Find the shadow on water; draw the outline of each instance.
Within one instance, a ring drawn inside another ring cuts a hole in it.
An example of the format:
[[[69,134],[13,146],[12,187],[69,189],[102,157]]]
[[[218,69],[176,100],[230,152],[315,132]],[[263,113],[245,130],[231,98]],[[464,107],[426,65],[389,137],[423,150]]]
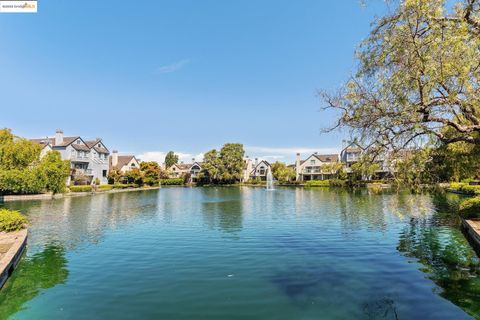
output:
[[[401,233],[397,249],[405,256],[415,259],[424,266],[420,269],[428,274],[428,278],[440,287],[438,294],[464,309],[468,313],[480,320],[480,262],[478,257],[459,228],[459,219],[457,214],[451,210],[456,206],[451,203],[456,199],[434,196],[434,203],[437,209],[432,216],[420,218],[412,218]]]
[[[207,200],[202,203],[202,211],[206,224],[211,228],[218,228],[228,234],[235,234],[242,230],[243,220],[242,211],[243,213],[243,204],[237,188],[233,188],[225,190],[221,190],[221,197],[218,189],[214,188],[207,188],[202,191]]]
[[[54,244],[50,244],[45,247],[43,251],[37,253],[30,257],[23,257],[21,262],[10,278],[0,292],[0,319],[6,319],[24,308],[24,304],[40,294],[43,289],[51,288],[59,284],[63,284],[68,277],[67,262],[65,255],[65,250],[61,246]]]

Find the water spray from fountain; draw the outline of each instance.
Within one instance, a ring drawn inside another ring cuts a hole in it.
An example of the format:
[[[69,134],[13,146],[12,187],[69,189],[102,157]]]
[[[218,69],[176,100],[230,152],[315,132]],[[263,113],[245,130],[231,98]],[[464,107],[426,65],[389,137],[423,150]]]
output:
[[[269,190],[274,190],[273,177],[272,173],[270,168],[267,168],[266,181],[266,189]]]

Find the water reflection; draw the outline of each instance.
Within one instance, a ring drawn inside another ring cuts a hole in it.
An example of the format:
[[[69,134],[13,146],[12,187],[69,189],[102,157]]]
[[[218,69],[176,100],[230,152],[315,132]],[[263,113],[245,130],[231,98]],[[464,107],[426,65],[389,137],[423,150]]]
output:
[[[206,188],[202,191],[204,199],[201,204],[201,210],[205,223],[211,228],[218,228],[228,234],[235,234],[241,231],[243,218],[242,214],[243,210],[243,204],[244,198],[240,194],[240,190],[236,188],[230,188],[226,191],[218,188]]]
[[[65,250],[59,244],[48,244],[42,251],[35,254],[31,257],[24,257],[22,261],[0,292],[0,318],[5,319],[17,312],[23,309],[23,305],[41,293],[43,289],[51,288],[59,284],[65,283],[69,273],[66,266]]]
[[[462,308],[475,317],[480,318],[480,265],[479,259],[458,227],[458,217],[454,212],[444,211],[449,208],[447,199],[437,196],[433,199],[437,205],[437,211],[431,216],[418,218],[411,218],[401,233],[398,246],[398,250],[406,256],[414,258],[423,265],[422,270],[428,274],[428,278],[432,280],[441,288],[439,294]]]

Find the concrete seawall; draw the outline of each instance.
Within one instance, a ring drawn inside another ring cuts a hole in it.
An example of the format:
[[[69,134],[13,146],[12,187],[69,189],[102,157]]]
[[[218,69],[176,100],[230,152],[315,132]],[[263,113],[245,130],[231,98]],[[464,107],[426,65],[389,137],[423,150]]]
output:
[[[27,241],[27,236],[28,232],[27,229],[18,231],[5,233],[6,232],[0,232],[0,287],[1,289],[17,265],[26,247]]]

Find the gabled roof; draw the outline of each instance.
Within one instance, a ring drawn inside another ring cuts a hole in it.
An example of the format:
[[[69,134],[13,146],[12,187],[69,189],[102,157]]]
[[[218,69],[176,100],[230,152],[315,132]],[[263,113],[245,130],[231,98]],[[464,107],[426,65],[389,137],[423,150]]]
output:
[[[135,159],[138,163],[138,161],[134,155],[118,155],[118,161],[116,166],[115,167],[119,169],[120,169],[127,165],[133,159]],[[112,164],[112,156],[110,156],[109,159],[109,167],[113,167]]]
[[[78,139],[80,139],[83,141],[79,136],[73,136],[71,137],[63,137],[63,143],[56,145],[55,142],[55,138],[51,138],[47,137],[42,139],[30,139],[32,142],[41,144],[45,145],[49,145],[53,147],[65,147],[71,144]]]
[[[314,154],[313,156],[317,158],[319,160],[323,162],[335,162],[339,161],[339,157],[338,154],[326,154],[322,155]]]
[[[179,163],[172,165],[183,171],[190,170],[194,165],[198,165],[201,169],[202,163],[200,162],[195,162],[193,163],[186,163],[188,164],[183,163]]]
[[[261,165],[263,163],[264,163],[268,166],[266,167],[271,167],[271,166],[269,162],[265,160],[261,160],[256,166],[254,166],[251,172],[252,173],[256,172],[257,167]]]
[[[106,147],[105,149],[102,139],[97,139],[95,140],[85,141],[85,144],[91,149],[93,148],[96,152],[101,153],[109,153],[109,151]],[[98,147],[99,142],[102,146],[103,147]]]

